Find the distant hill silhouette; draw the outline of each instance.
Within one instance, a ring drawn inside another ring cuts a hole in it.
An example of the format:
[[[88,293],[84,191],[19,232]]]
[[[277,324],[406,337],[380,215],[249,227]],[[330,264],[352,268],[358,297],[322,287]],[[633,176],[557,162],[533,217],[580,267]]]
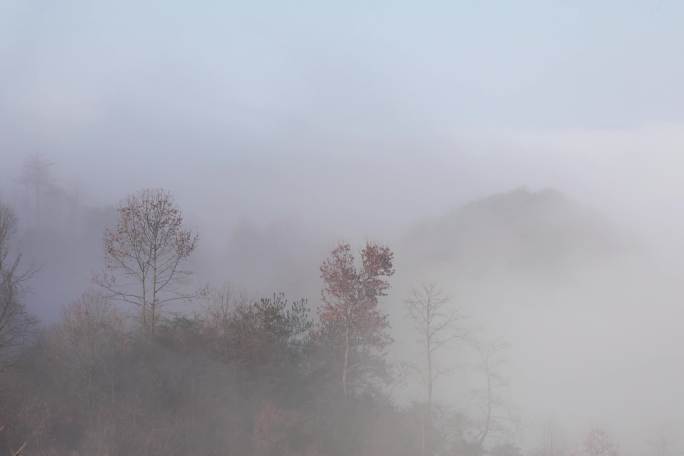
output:
[[[413,228],[402,240],[399,247],[404,259],[414,265],[437,265],[445,263],[472,272],[500,271],[523,272],[553,270],[579,261],[612,255],[624,250],[627,246],[626,240],[608,220],[596,212],[584,207],[557,191],[549,189],[535,192],[521,188],[505,193],[497,194],[472,202],[441,217],[424,221]]]

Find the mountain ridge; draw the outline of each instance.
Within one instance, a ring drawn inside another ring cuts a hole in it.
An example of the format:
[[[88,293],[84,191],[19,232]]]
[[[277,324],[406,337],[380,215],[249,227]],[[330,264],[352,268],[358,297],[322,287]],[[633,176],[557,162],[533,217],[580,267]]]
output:
[[[499,269],[512,270],[521,268],[525,270],[561,267],[572,261],[613,255],[627,249],[628,244],[624,235],[604,215],[577,202],[560,191],[548,188],[535,191],[522,187],[506,192],[493,194],[470,202],[441,216],[420,222],[412,227],[399,242],[400,249],[408,258],[421,264],[432,262],[455,264],[473,270]]]

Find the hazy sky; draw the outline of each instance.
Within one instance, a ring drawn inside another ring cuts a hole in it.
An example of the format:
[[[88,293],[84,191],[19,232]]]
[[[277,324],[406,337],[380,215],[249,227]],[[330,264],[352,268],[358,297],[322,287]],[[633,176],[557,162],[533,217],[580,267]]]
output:
[[[399,127],[450,129],[477,128],[626,128],[655,123],[680,121],[684,113],[683,92],[677,89],[684,67],[682,60],[684,5],[674,1],[402,2],[398,1],[342,2],[176,2],[6,1],[2,2],[0,34],[4,103],[41,123],[59,122],[75,131],[108,121],[123,120],[126,128],[154,122],[159,129],[175,125],[227,133],[233,128],[283,128],[291,126],[349,132],[369,129],[369,120],[391,129]]]
[[[641,219],[671,218],[683,208],[684,186],[678,181],[684,135],[684,60],[684,4],[673,1],[404,2],[400,1],[292,2],[62,1],[0,0],[0,151],[3,155],[0,191],[11,192],[20,163],[28,154],[41,153],[56,163],[55,172],[68,185],[80,188],[95,203],[112,203],[136,188],[166,186],[201,214],[215,208],[248,218],[317,217],[368,234],[406,224],[419,216],[437,214],[472,198],[522,185],[559,188],[587,202]]]
[[[191,200],[233,186],[223,199],[227,204],[236,199],[277,212],[278,208],[305,212],[321,194],[336,202],[372,196],[392,210],[399,194],[406,213],[437,211],[481,194],[520,185],[553,186],[582,195],[595,195],[598,180],[614,179],[618,185],[650,172],[642,167],[647,156],[655,156],[656,174],[682,163],[678,160],[684,104],[683,77],[684,5],[676,1],[403,2],[399,1],[293,2],[4,1],[0,1],[0,145],[5,171],[14,173],[25,155],[41,151],[58,164],[60,175],[90,191],[98,202],[116,200],[135,187],[165,185]],[[337,189],[353,169],[356,184],[340,197]],[[605,196],[622,201],[626,194]]]

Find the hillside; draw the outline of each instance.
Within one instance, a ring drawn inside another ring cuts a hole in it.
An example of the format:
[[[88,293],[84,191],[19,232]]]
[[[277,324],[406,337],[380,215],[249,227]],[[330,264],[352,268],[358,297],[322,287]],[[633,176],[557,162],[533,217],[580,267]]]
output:
[[[452,211],[441,217],[423,221],[412,228],[399,244],[399,249],[408,261],[429,266],[447,265],[475,273],[494,271],[536,272],[554,270],[575,264],[579,261],[587,261],[624,252],[628,245],[627,238],[603,216],[583,206],[555,190],[530,191],[523,188],[504,193],[496,194],[473,202]]]

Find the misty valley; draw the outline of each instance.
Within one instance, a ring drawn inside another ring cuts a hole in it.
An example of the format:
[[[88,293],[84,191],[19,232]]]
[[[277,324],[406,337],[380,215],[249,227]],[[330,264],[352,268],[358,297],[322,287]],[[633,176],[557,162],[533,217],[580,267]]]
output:
[[[424,0],[259,0],[181,1],[159,0],[0,0],[0,456],[684,456],[684,0]]]
[[[84,204],[51,175],[52,164],[37,155],[25,161],[20,175],[21,197],[3,202],[0,212],[0,267],[1,441],[4,454],[85,455],[226,455],[376,455],[615,456],[643,448],[609,420],[623,409],[611,407],[605,381],[617,382],[611,365],[601,367],[602,339],[590,325],[603,323],[600,314],[616,312],[611,302],[620,299],[623,324],[644,321],[630,310],[635,298],[622,282],[633,275],[654,280],[644,269],[644,246],[597,211],[581,205],[557,191],[519,189],[482,198],[440,216],[419,221],[387,243],[367,239],[356,242],[300,236],[295,228],[267,231],[237,226],[230,245],[201,250],[201,244],[221,245],[196,230],[170,192],[158,188],[133,192],[115,205],[101,208]],[[648,436],[648,448],[674,444],[664,429]],[[594,406],[606,413],[596,422],[577,421],[573,416],[595,413]],[[577,344],[576,354],[563,357],[568,344]],[[586,385],[581,388],[565,386],[568,381]],[[622,362],[620,370],[639,368]],[[616,422],[633,424],[617,414]]]

